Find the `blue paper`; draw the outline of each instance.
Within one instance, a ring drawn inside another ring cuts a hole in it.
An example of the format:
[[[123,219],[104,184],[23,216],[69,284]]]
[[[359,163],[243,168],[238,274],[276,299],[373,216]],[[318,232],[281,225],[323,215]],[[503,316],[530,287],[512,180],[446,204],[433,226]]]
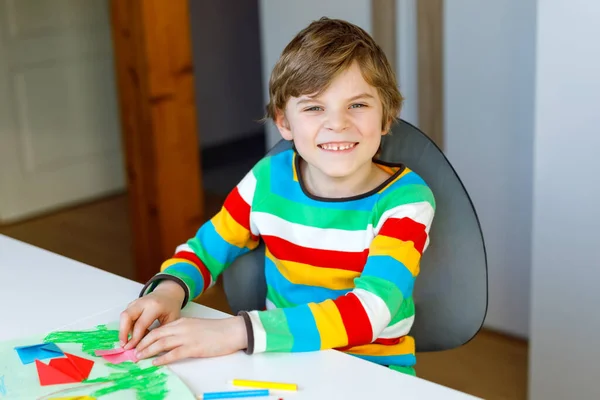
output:
[[[23,364],[28,364],[33,363],[36,359],[39,360],[49,359],[64,356],[64,353],[53,343],[43,343],[34,345],[26,346],[15,347],[15,351],[16,350],[20,359]]]

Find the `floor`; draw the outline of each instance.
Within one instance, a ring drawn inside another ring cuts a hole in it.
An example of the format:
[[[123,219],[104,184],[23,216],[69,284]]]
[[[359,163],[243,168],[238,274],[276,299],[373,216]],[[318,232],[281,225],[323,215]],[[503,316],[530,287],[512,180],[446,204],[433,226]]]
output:
[[[120,195],[75,208],[9,226],[0,227],[0,233],[32,244],[131,279],[133,273],[131,235],[129,227],[127,195]],[[484,330],[469,343],[458,349],[439,353],[418,354],[417,372],[420,377],[482,398],[495,400],[511,399],[526,399],[527,371],[527,357],[528,347],[526,342]],[[228,308],[221,286],[217,285],[203,296],[201,303],[227,312]],[[206,194],[207,215],[211,215],[218,210],[223,199],[222,194],[212,195]]]

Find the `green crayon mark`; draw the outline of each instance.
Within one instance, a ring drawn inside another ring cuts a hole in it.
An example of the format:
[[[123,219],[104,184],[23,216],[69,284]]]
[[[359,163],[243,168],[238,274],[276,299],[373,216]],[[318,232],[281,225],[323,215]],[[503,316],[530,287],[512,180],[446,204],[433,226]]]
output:
[[[115,343],[119,342],[119,330],[108,330],[105,325],[98,325],[95,330],[83,331],[59,331],[50,333],[44,338],[44,342],[61,343],[77,343],[82,345],[82,351],[92,356],[95,356],[95,350],[109,350],[115,348]]]
[[[135,390],[137,400],[164,400],[169,392],[167,388],[168,375],[161,371],[161,367],[153,366],[143,369],[138,365],[131,362],[124,362],[119,364],[113,364],[107,363],[106,366],[118,371],[106,376],[84,381],[83,383],[93,384],[105,383],[110,385],[92,393],[91,396],[97,398],[124,390]],[[119,330],[108,330],[106,325],[98,325],[95,330],[81,331],[59,331],[50,333],[44,338],[43,342],[81,344],[83,352],[95,357],[95,350],[112,350],[119,341]]]
[[[86,383],[111,383],[112,385],[91,393],[91,397],[99,397],[107,395],[123,390],[136,390],[137,400],[161,400],[165,399],[168,392],[167,385],[168,375],[160,371],[161,367],[153,366],[144,369],[133,363],[129,362],[125,362],[117,365],[111,364],[107,364],[109,367],[122,370],[124,372],[116,372],[104,377],[83,381]]]

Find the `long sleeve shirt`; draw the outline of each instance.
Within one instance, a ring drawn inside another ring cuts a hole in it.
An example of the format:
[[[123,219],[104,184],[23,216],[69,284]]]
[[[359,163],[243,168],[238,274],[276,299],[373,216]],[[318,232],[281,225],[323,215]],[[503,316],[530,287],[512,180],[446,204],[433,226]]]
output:
[[[260,160],[228,195],[221,210],[201,227],[193,238],[178,247],[174,255],[161,266],[161,271],[146,284],[142,294],[149,292],[163,279],[173,279],[180,283],[186,292],[186,303],[200,296],[237,257],[257,247],[260,239],[265,245],[266,309],[242,313],[248,330],[248,353],[271,352],[297,352],[334,349],[386,366],[411,367],[416,363],[414,339],[409,334],[414,318],[413,286],[419,271],[421,257],[429,243],[429,232],[435,212],[435,201],[432,192],[422,178],[405,166],[376,162],[378,166],[390,174],[390,178],[369,193],[345,199],[325,199],[314,196],[307,192],[299,175],[299,155],[292,149]]]

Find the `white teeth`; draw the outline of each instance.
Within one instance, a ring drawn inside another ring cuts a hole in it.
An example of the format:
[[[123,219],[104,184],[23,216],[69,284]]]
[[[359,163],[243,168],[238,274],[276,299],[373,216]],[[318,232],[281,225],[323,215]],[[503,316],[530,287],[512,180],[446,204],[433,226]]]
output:
[[[340,145],[328,144],[322,144],[318,146],[322,148],[322,149],[329,150],[337,151],[340,150],[346,150],[351,148],[355,146],[355,143],[351,143],[353,144]]]

